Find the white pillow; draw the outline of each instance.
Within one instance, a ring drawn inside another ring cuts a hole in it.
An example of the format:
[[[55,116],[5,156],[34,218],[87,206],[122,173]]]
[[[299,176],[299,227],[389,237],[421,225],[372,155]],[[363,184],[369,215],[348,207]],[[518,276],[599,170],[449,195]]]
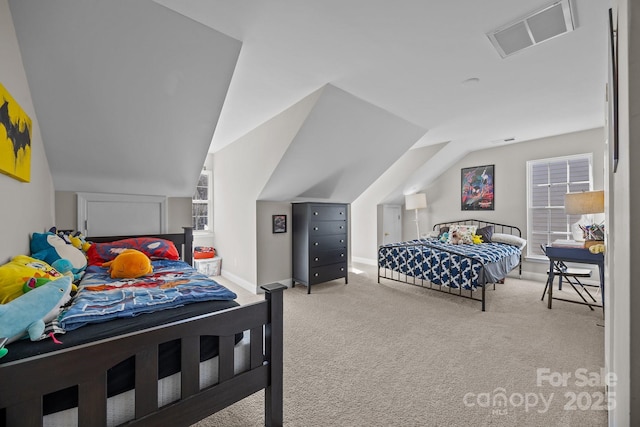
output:
[[[514,235],[499,233],[494,233],[491,238],[491,241],[497,243],[501,243],[510,245],[518,247],[521,251],[525,247],[527,242],[526,240]]]
[[[439,236],[439,231],[435,230],[434,230],[430,232],[425,234],[424,236],[427,238],[438,238]]]

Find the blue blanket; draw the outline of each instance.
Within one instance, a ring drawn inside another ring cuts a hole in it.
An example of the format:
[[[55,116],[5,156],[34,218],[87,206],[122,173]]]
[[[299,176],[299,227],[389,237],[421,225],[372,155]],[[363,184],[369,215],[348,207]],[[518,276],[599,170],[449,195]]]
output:
[[[181,261],[154,260],[152,274],[136,279],[111,279],[106,268],[95,266],[88,267],[71,305],[62,312],[59,318],[60,324],[67,332],[90,323],[97,323],[123,317],[132,317],[143,313],[172,308],[195,302],[213,300],[232,300],[236,298],[236,294],[217,282],[199,272],[189,265]]]
[[[401,243],[385,245],[380,248],[378,263],[380,267],[385,268],[420,279],[428,280],[437,285],[446,286],[453,288],[474,289],[487,283],[491,283],[503,278],[519,261],[520,249],[514,246],[498,243],[485,243],[477,245],[454,245],[440,242],[434,239],[416,240]],[[496,274],[497,270],[504,274]]]

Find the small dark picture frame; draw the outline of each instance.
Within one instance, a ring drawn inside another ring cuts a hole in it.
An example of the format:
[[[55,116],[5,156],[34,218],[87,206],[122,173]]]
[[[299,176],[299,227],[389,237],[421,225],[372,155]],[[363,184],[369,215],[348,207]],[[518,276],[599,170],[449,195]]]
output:
[[[280,215],[272,215],[272,233],[286,233],[287,231],[287,216],[283,214],[278,214]]]

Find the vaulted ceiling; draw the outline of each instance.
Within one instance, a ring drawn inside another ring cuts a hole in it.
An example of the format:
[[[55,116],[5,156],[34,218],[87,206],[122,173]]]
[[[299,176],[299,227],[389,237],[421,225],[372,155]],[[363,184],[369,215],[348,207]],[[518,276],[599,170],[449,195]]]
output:
[[[206,151],[217,152],[311,94],[323,91],[262,193],[263,199],[282,200],[325,194],[343,182],[361,178],[349,191],[338,196],[348,202],[409,148],[444,143],[440,154],[409,177],[403,190],[423,186],[466,153],[478,149],[603,126],[607,51],[607,1],[571,0],[575,30],[503,58],[490,42],[486,34],[553,3],[539,0],[461,0],[452,2],[360,0],[156,0],[85,2],[78,0],[9,0],[56,190],[122,191],[139,182],[140,192],[190,196]],[[290,164],[300,153],[308,159],[307,182],[301,182]],[[341,164],[327,169],[329,147],[343,147],[346,155]],[[351,110],[355,117],[338,128],[331,124]],[[80,162],[90,149],[94,158],[89,166]],[[346,171],[360,166],[360,174],[345,178]],[[78,188],[78,174],[85,176],[83,188]],[[163,183],[163,191],[152,183]]]

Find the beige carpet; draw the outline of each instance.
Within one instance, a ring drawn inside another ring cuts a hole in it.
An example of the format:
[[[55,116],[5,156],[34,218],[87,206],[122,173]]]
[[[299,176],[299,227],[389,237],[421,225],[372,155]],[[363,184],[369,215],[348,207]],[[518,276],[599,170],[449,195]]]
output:
[[[540,299],[544,283],[511,278],[488,293],[487,312],[480,312],[480,303],[386,280],[376,284],[376,268],[357,264],[359,271],[350,273],[348,286],[341,280],[314,286],[310,296],[302,285],[285,291],[284,384],[284,424],[289,427],[348,426],[607,426],[606,402],[601,403],[605,387],[593,385],[603,365],[603,325],[602,310],[590,311],[588,307],[557,301],[551,311]],[[264,425],[262,396],[260,392],[196,424],[200,427],[209,426],[247,427]],[[570,374],[566,381],[551,385],[549,379],[558,379],[562,372]],[[584,387],[581,372],[593,380]],[[538,378],[538,369],[547,369],[549,375]],[[262,297],[241,295],[240,302]],[[569,288],[561,293],[575,293]]]

